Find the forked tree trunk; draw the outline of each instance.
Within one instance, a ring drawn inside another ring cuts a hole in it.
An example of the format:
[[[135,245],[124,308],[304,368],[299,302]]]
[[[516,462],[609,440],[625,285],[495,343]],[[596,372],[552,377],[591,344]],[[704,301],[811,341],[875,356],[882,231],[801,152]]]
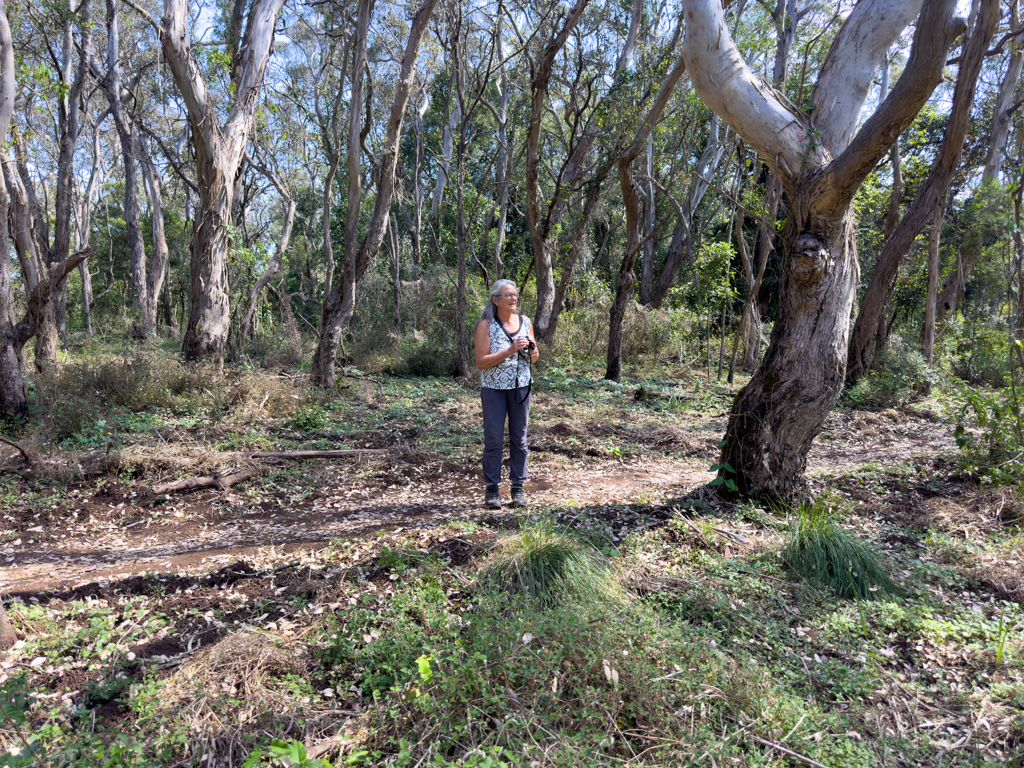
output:
[[[926,0],[917,25],[910,60],[894,90],[862,124],[859,118],[874,73],[892,42],[917,13],[916,1],[893,3],[886,0],[860,0],[832,45],[819,77],[813,129],[783,101],[764,89],[747,67],[730,35],[718,0],[690,0],[686,3],[684,56],[696,93],[763,158],[779,179],[790,202],[793,242],[787,260],[786,291],[765,358],[747,386],[738,393],[730,414],[716,482],[737,493],[788,498],[807,493],[803,474],[810,445],[837,399],[843,385],[850,312],[859,275],[851,203],[859,186],[892,145],[893,138],[909,125],[941,79],[949,45],[963,29],[952,0]],[[820,147],[808,143],[808,134],[820,139]]]
[[[79,5],[71,0],[71,9],[80,15],[79,27],[81,38],[78,45],[77,64],[73,65],[72,53],[76,47],[73,32],[75,14],[69,14],[64,31],[62,70],[60,79],[64,92],[58,103],[58,153],[54,213],[54,233],[52,246],[46,256],[46,264],[51,268],[67,259],[71,253],[74,180],[74,154],[81,125],[81,109],[82,93],[86,78],[87,64],[91,54],[91,0],[83,0]],[[56,362],[58,343],[67,344],[66,311],[67,287],[63,277],[52,289],[52,300],[45,303],[36,332],[36,367],[40,370]]]
[[[354,168],[350,158],[348,213],[346,232],[345,260],[338,279],[326,288],[320,323],[320,339],[311,364],[311,379],[315,385],[330,389],[335,387],[335,359],[344,327],[350,320],[354,311],[356,286],[380,249],[387,226],[387,220],[395,187],[395,174],[403,119],[415,75],[414,69],[423,35],[437,0],[425,0],[413,17],[386,129],[373,211],[362,244],[357,247],[360,192],[358,175],[359,139],[359,114],[354,116],[350,125],[349,152],[356,157]],[[360,0],[356,34],[357,57],[353,70],[353,85],[350,111],[357,112],[356,105],[361,104],[361,78],[365,53],[365,38],[371,7],[369,0]]]
[[[992,124],[983,177],[983,181],[998,183],[999,175],[1002,170],[1013,111],[1021,105],[1013,106],[1018,84],[1024,64],[1024,55],[1021,50],[1020,38],[1016,37],[1009,44],[1009,54],[1005,72],[1001,83],[993,113]],[[1010,0],[1010,32],[1016,36],[1021,30],[1021,21],[1019,9],[1019,0]]]
[[[210,97],[197,60],[191,49],[187,0],[165,0],[163,25],[151,20],[158,30],[166,62],[187,107],[196,162],[196,177],[199,188],[199,202],[191,248],[191,274],[188,321],[182,344],[182,354],[189,362],[209,358],[222,367],[230,325],[227,267],[235,179],[253,121],[264,74],[273,42],[276,20],[284,0],[255,0],[250,9],[243,42],[238,48],[232,63],[232,81],[236,93],[222,129],[217,106]]]

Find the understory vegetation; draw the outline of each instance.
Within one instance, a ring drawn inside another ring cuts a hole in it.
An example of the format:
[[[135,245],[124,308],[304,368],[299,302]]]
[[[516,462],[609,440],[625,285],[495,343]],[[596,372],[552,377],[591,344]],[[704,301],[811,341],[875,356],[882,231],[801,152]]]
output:
[[[1023,499],[1011,476],[1016,414],[1012,391],[964,390],[940,375],[927,398],[897,378],[845,399],[818,442],[824,458],[810,470],[818,502],[803,509],[724,503],[705,490],[734,388],[707,374],[701,341],[676,326],[650,354],[633,356],[622,383],[602,380],[586,350],[566,343],[539,369],[531,426],[532,508],[484,512],[477,468],[480,443],[476,391],[453,379],[388,375],[402,342],[372,347],[355,333],[354,358],[334,395],[305,386],[304,372],[283,365],[273,344],[224,374],[183,365],[155,346],[122,357],[99,349],[75,355],[55,374],[35,380],[35,412],[12,434],[26,447],[59,440],[32,475],[0,475],[11,619],[21,639],[0,663],[5,763],[18,766],[327,765],[459,766],[764,765],[1020,765],[1024,735]],[[244,484],[183,494],[149,492],[159,480],[238,468],[225,451],[364,450],[362,458],[268,465]],[[84,451],[108,456],[107,474],[84,478],[74,462]]]

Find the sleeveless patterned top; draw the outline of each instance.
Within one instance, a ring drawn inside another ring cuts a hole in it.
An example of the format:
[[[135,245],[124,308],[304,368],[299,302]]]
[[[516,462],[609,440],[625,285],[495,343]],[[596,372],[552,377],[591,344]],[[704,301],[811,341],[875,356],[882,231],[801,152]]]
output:
[[[481,371],[481,387],[499,390],[511,390],[517,387],[525,387],[533,381],[529,361],[524,352],[511,355],[492,368]],[[507,349],[512,345],[512,340],[528,335],[530,321],[528,317],[520,315],[520,328],[510,336],[497,318],[491,321],[489,328],[490,354]]]

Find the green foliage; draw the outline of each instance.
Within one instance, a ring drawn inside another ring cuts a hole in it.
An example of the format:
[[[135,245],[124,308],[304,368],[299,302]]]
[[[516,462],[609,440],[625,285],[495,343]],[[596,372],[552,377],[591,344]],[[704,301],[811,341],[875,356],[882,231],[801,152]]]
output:
[[[846,399],[854,406],[864,408],[900,408],[927,393],[936,378],[920,350],[904,341],[900,336],[895,335],[890,338],[888,345],[873,363],[873,369],[845,393]]]
[[[622,602],[624,593],[614,578],[607,557],[592,545],[566,533],[557,531],[549,521],[541,521],[523,526],[518,533],[501,538],[496,546],[483,573],[484,581],[513,594],[520,594],[542,605],[551,605],[573,598],[598,602]]]
[[[332,768],[332,764],[326,760],[309,758],[303,743],[294,739],[288,740],[272,739],[267,755],[259,748],[253,750],[242,765],[242,768],[304,768]]]
[[[961,393],[965,402],[958,414],[954,435],[960,451],[961,464],[965,471],[978,475],[987,482],[1015,483],[1024,478],[1024,426],[1019,395],[1011,375],[1007,392],[985,391],[964,387]]]
[[[389,277],[374,273],[367,276],[360,285],[361,303],[352,322],[353,341],[349,348],[352,360],[362,369],[371,372],[385,372],[398,375],[448,377],[456,371],[458,357],[455,310],[456,304],[454,287],[446,270],[436,268],[422,271],[417,280],[403,282],[401,298],[402,326],[396,325],[393,285]],[[463,321],[466,326],[470,358],[475,323],[487,293],[480,279],[472,278],[467,283],[467,313]]]
[[[328,414],[321,405],[314,403],[310,403],[299,408],[292,420],[292,426],[296,429],[303,432],[316,432],[324,430],[328,426],[329,420]]]
[[[955,336],[956,348],[953,360],[953,373],[959,378],[971,384],[993,387],[1003,386],[1011,353],[1008,329],[1005,322],[973,322],[968,329],[962,317],[958,317],[950,330],[959,331]]]
[[[146,409],[176,406],[204,391],[209,384],[209,372],[202,369],[188,368],[173,360],[141,350],[124,356],[104,357],[97,356],[51,368],[39,376],[36,383],[36,405],[41,410],[49,432],[57,440],[68,440],[77,447],[110,440],[112,422],[111,415],[117,413],[123,417],[125,411],[135,412]]]
[[[826,497],[822,496],[812,503],[802,504],[791,522],[782,557],[796,572],[811,581],[827,587],[846,599],[872,600],[895,593],[895,586],[880,564],[876,555],[863,541],[839,526],[836,520],[837,512]]]
[[[304,348],[301,339],[290,335],[277,326],[271,331],[257,337],[245,345],[245,355],[259,362],[262,368],[267,370],[278,369],[291,369],[297,367],[310,356]]]
[[[730,267],[736,255],[732,243],[718,241],[703,243],[698,251],[696,268],[700,278],[700,284],[689,280],[681,293],[683,298],[690,307],[699,312],[720,309],[724,302],[732,301],[736,297],[735,274]]]

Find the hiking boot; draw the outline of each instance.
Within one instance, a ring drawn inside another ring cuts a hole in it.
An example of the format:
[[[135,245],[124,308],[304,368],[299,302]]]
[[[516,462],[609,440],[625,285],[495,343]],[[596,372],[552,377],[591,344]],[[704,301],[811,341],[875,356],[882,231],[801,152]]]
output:
[[[529,503],[526,497],[523,486],[522,484],[514,484],[511,488],[512,505],[515,507],[527,507]]]
[[[501,509],[502,505],[500,497],[498,485],[487,485],[486,488],[485,495],[484,506],[491,509]]]

